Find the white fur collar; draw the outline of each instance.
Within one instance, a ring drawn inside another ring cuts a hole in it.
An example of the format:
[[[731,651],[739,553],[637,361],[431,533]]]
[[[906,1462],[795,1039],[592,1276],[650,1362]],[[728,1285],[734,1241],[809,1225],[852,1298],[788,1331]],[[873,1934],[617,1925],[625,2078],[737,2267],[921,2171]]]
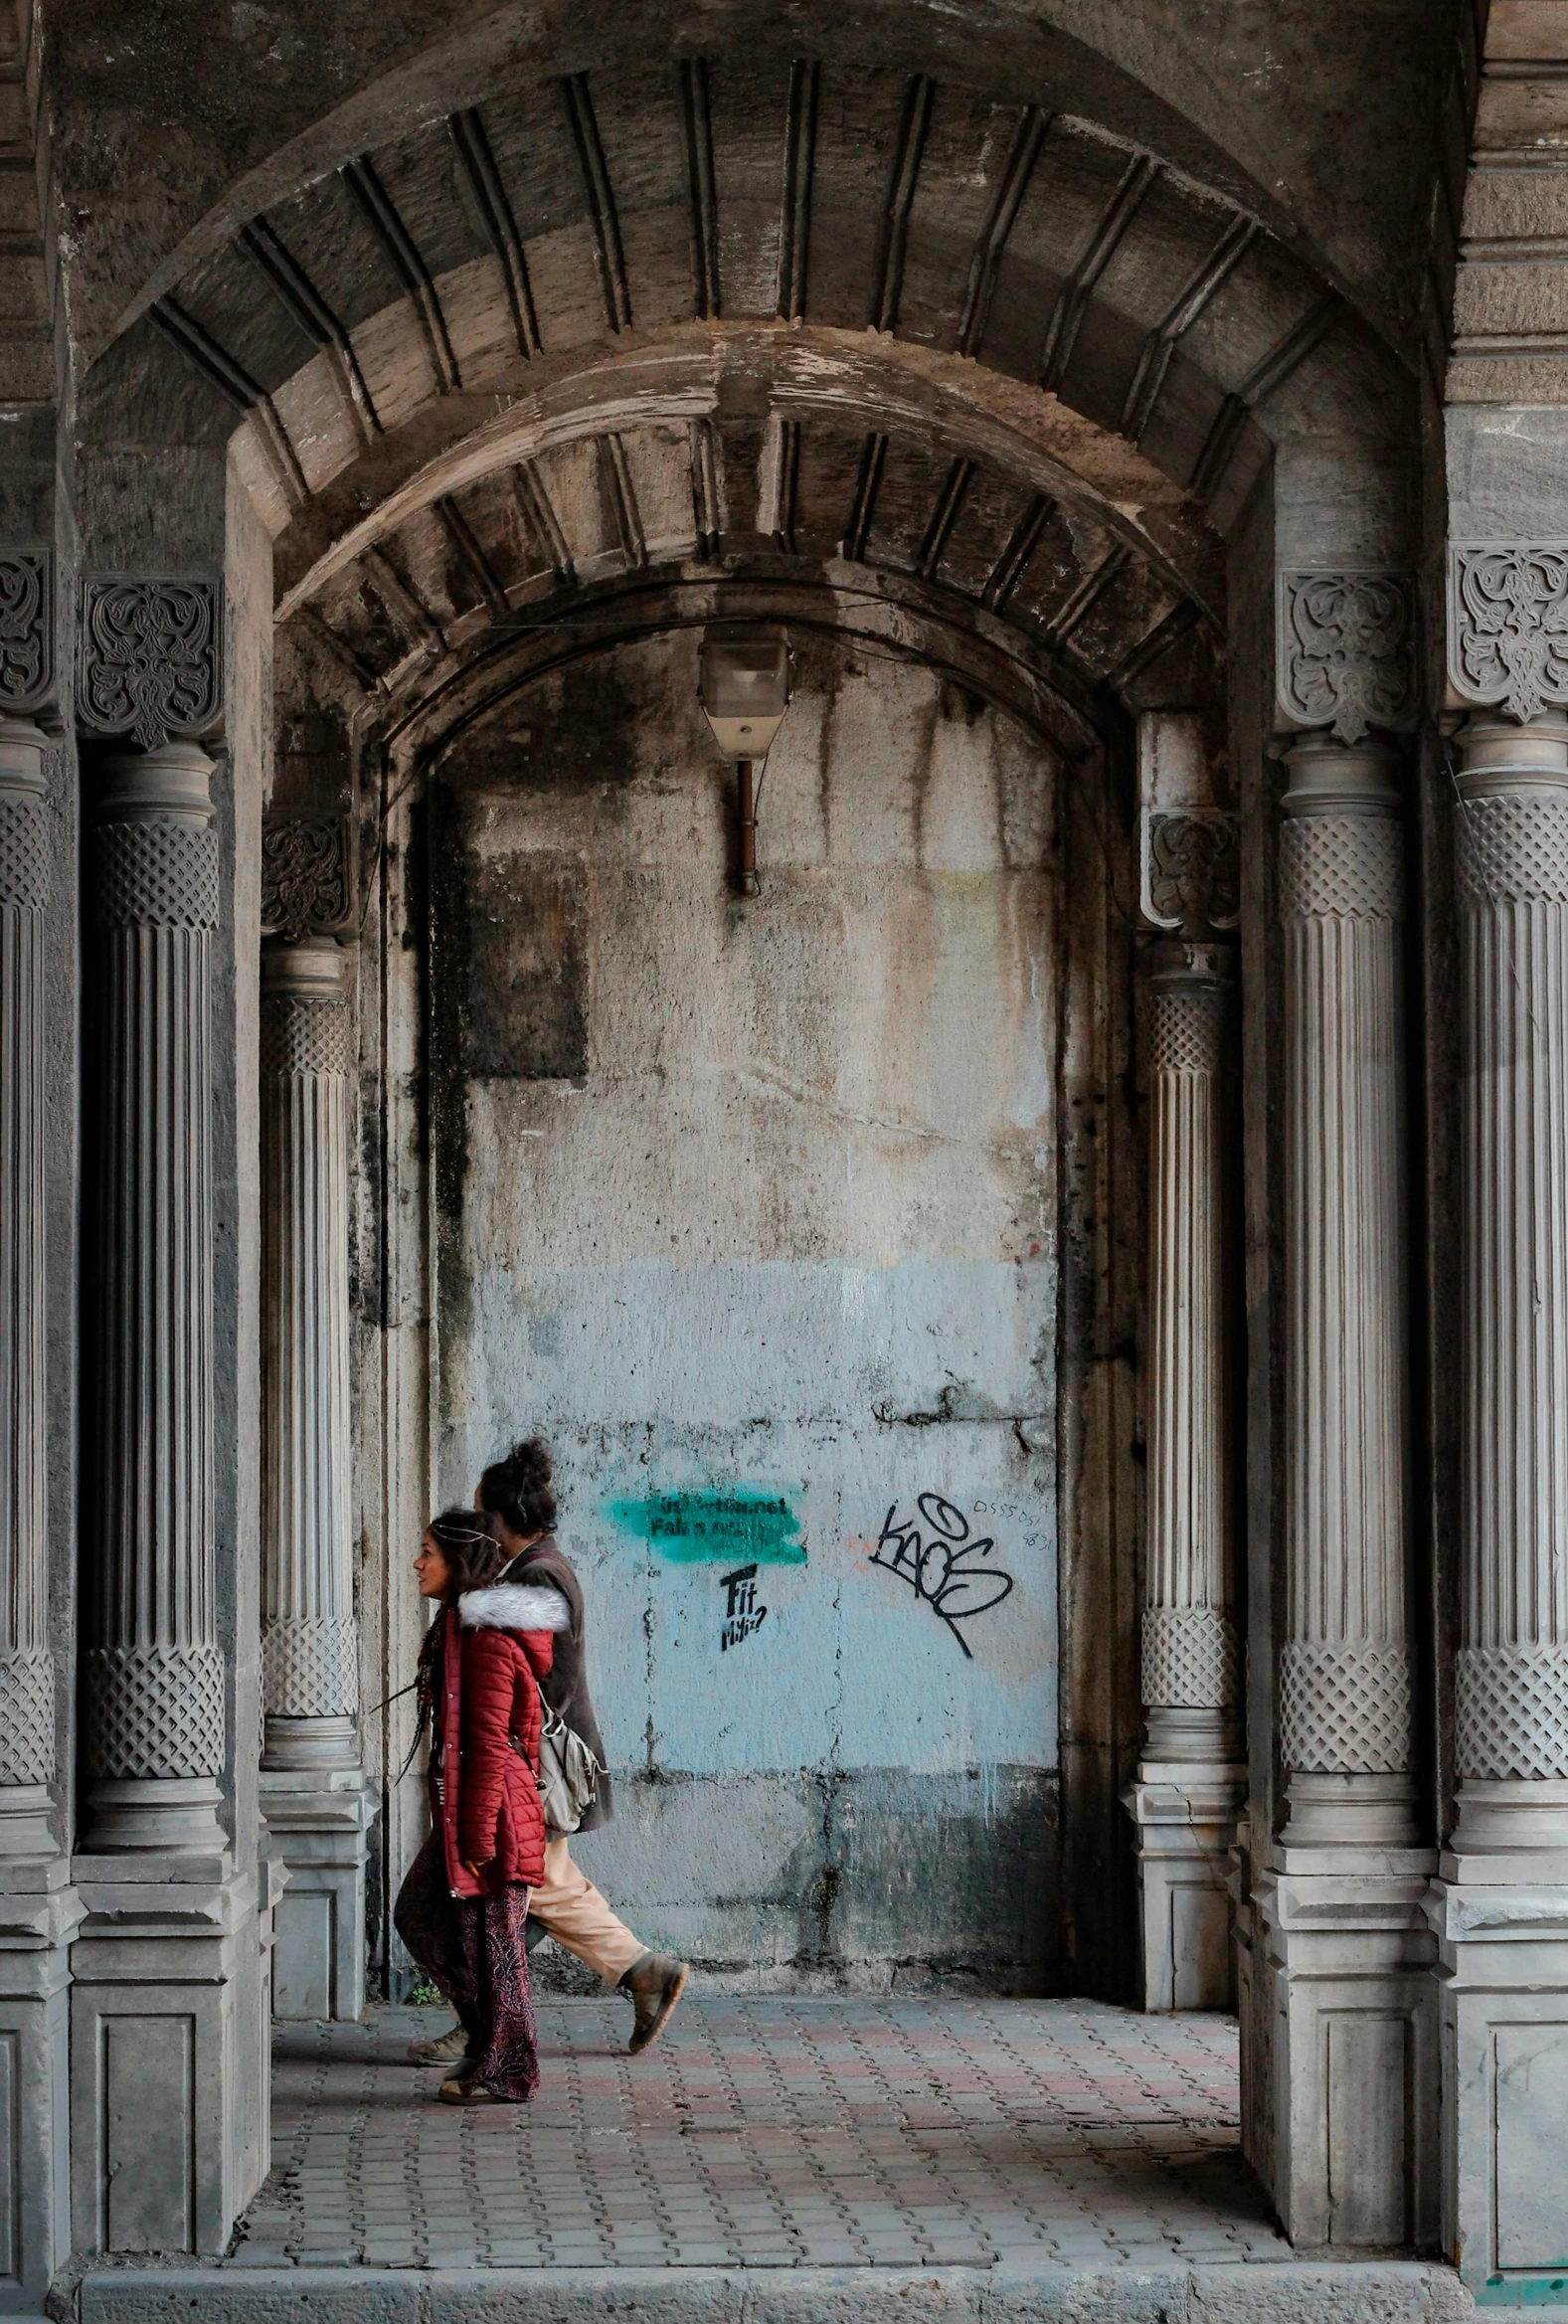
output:
[[[566,1599],[549,1585],[502,1584],[461,1594],[458,1603],[460,1625],[466,1628],[490,1627],[514,1631],[564,1632],[570,1628],[571,1615]]]

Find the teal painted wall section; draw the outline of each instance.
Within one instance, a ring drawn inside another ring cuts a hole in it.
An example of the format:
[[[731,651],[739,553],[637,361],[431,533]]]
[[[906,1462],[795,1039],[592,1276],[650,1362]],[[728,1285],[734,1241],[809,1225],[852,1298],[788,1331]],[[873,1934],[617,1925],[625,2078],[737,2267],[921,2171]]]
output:
[[[790,1500],[775,1490],[734,1487],[609,1501],[605,1514],[615,1530],[642,1541],[659,1556],[678,1564],[723,1563],[750,1560],[778,1564],[805,1564],[806,1554],[800,1535],[800,1520]]]

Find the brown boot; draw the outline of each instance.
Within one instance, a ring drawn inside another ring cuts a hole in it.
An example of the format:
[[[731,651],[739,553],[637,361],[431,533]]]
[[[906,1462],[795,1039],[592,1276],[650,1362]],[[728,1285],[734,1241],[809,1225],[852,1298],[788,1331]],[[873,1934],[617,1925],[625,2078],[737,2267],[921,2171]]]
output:
[[[420,2065],[438,2065],[444,2067],[449,2075],[460,2075],[463,2066],[469,2061],[471,2046],[468,2035],[460,2023],[450,2028],[444,2036],[411,2043],[407,2053],[408,2062]]]
[[[658,2037],[681,1995],[688,1972],[685,1964],[672,1956],[645,1951],[617,1982],[634,2002],[635,2018],[627,2050],[634,2055],[646,2049]]]

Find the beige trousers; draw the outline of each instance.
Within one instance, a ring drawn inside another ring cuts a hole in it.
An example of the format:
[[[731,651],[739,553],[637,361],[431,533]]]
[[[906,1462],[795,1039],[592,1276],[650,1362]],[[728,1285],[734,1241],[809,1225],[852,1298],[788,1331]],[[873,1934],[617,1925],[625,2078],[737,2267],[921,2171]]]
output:
[[[578,1957],[610,1984],[614,1984],[647,1949],[611,1910],[605,1898],[570,1859],[568,1836],[560,1836],[546,1841],[543,1883],[529,1889],[528,1912],[542,1923],[553,1939]]]

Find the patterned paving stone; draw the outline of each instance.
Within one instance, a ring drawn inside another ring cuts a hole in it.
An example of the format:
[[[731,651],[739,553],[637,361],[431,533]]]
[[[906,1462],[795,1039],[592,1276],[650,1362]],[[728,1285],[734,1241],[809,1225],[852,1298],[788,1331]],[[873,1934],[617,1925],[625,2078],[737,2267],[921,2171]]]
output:
[[[274,2042],[273,2171],[242,2224],[229,2265],[366,2263],[397,2267],[991,2265],[1033,2258],[1146,2265],[1156,2257],[1290,2258],[1238,2151],[1236,2027],[1218,2016],[1156,2019],[1084,2002],[722,1999],[687,2001],[657,2047],[635,2061],[624,2054],[627,2014],[618,2002],[548,2001],[539,2006],[543,2083],[532,2106],[468,2112],[435,2103],[439,2075],[405,2063],[407,2043],[443,2025],[440,2012],[382,2009],[363,2025],[279,2029]]]

